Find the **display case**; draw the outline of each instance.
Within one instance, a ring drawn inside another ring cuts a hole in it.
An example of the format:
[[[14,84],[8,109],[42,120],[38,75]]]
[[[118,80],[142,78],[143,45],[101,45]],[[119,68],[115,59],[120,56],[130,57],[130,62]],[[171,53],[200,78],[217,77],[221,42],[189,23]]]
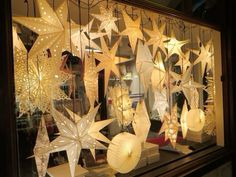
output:
[[[223,59],[225,55],[223,46],[221,31],[211,26],[167,13],[157,9],[151,8],[150,3],[142,7],[142,3],[125,1],[69,1],[65,0],[55,1],[40,0],[21,2],[12,0],[12,51],[13,57],[12,72],[14,76],[15,118],[18,158],[17,162],[19,176],[29,177],[34,176],[117,176],[168,175],[173,176],[178,174],[178,167],[183,172],[190,167],[195,168],[198,164],[211,158],[211,154],[226,154],[228,143],[225,127],[230,126],[223,116],[228,114],[229,98],[225,93],[227,89],[226,84],[222,84],[223,75],[225,71]]]

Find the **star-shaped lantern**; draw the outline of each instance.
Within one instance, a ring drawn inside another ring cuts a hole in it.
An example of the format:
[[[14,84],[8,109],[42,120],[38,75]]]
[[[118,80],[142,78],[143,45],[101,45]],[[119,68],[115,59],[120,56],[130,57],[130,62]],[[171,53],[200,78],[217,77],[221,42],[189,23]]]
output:
[[[184,58],[180,56],[178,62],[174,65],[179,66],[182,68],[182,73],[185,73],[187,69],[191,64],[189,60],[190,56],[190,51],[188,51],[184,54]]]
[[[165,141],[169,139],[173,147],[175,148],[177,137],[178,129],[179,125],[177,117],[177,105],[175,105],[172,109],[170,114],[166,112],[164,116],[164,121],[160,130],[159,133],[160,134],[164,132],[165,132]]]
[[[134,54],[135,50],[138,39],[144,40],[144,37],[142,32],[140,28],[141,17],[139,16],[134,22],[125,11],[122,11],[123,16],[126,28],[125,30],[120,33],[120,35],[127,35],[129,39],[129,41],[133,52]]]
[[[95,149],[106,149],[106,147],[98,141],[102,141],[110,144],[110,140],[108,139],[102,134],[99,131],[106,126],[111,123],[114,119],[104,120],[105,121],[94,122],[94,120],[100,105],[96,107],[91,109],[90,110],[87,115],[79,119],[77,123],[71,120],[70,120],[55,109],[54,110],[54,118],[58,127],[60,134],[60,136],[51,142],[51,153],[66,150],[70,168],[71,176],[74,177],[75,167],[79,160],[80,154],[81,149],[90,149],[95,158]]]
[[[106,8],[102,6],[100,6],[100,13],[102,14],[92,14],[92,16],[93,16],[99,20],[100,22],[101,20],[100,28],[99,26],[99,31],[103,30],[103,29],[105,30],[108,37],[109,41],[111,41],[112,30],[116,32],[117,33],[119,33],[118,29],[115,23],[119,19],[113,16],[113,9],[112,7],[108,8]]]
[[[188,110],[186,101],[185,101],[182,109],[180,121],[181,125],[182,133],[183,138],[185,139],[187,134],[188,129],[187,122],[187,118]]]
[[[117,64],[129,61],[129,59],[121,57],[117,57],[116,54],[120,40],[122,39],[120,37],[118,40],[110,50],[109,50],[107,45],[103,37],[101,37],[102,54],[100,53],[94,53],[95,60],[96,59],[100,61],[100,62],[97,67],[97,72],[104,70],[104,78],[105,82],[104,87],[104,94],[106,95],[107,88],[111,71],[118,77],[120,77],[120,72],[118,66],[117,68]]]
[[[199,38],[198,37],[198,42],[200,46],[200,51],[194,50],[193,51],[197,56],[198,54],[198,57],[194,62],[193,64],[195,65],[201,62],[202,74],[203,77],[204,73],[206,65],[207,65],[207,71],[212,67],[208,65],[211,65],[211,61],[213,58],[213,54],[214,56],[213,51],[214,53],[213,48],[212,42],[213,41],[209,40],[205,47],[202,42],[201,42]]]
[[[65,0],[62,3],[55,11],[50,6],[46,0],[35,0],[39,10],[40,17],[34,18],[36,17],[13,17],[13,20],[23,25],[31,30],[37,34],[38,36],[31,49],[29,53],[29,58],[33,58],[44,51],[48,51],[50,49],[51,56],[56,57],[57,59],[61,57],[61,51],[66,50],[72,51],[72,53],[77,53],[77,50],[73,44],[71,46],[70,38],[75,32],[79,30],[79,26],[72,21],[68,23],[68,10],[67,1]]]
[[[145,142],[147,138],[149,131],[151,125],[148,113],[147,112],[146,106],[144,101],[143,100],[139,102],[138,102],[135,113],[133,123],[132,121],[132,125],[134,129],[135,134],[139,139],[141,143]]]
[[[175,82],[176,82],[174,87],[172,88],[171,92],[174,93],[182,91],[187,100],[190,105],[191,101],[191,94],[192,88],[204,88],[204,85],[201,84],[194,81],[193,80],[191,76],[192,66],[190,66],[187,70],[182,76],[174,72],[170,71],[170,75],[174,78]]]
[[[150,38],[146,43],[149,47],[149,45],[153,45],[153,56],[155,56],[157,51],[158,47],[166,54],[166,50],[165,48],[164,41],[165,41],[169,38],[163,34],[165,29],[165,24],[163,24],[158,30],[158,27],[155,21],[153,20],[152,22],[153,26],[153,30],[144,29],[144,30],[150,37]]]
[[[185,40],[181,41],[177,40],[173,32],[172,33],[170,39],[169,37],[167,42],[166,40],[165,46],[167,49],[167,56],[168,54],[167,60],[171,55],[176,54],[181,57],[184,58],[185,58],[185,56],[181,49],[182,47],[183,46],[189,42],[189,40]]]

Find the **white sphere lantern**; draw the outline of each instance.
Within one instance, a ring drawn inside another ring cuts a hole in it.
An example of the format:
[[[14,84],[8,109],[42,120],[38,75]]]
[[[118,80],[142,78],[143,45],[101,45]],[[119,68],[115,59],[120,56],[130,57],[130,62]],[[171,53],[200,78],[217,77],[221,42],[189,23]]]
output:
[[[138,163],[141,155],[141,144],[139,140],[135,135],[126,132],[120,133],[114,137],[109,145],[107,152],[107,159],[109,166],[118,172],[123,173],[127,173],[134,169]]]
[[[187,114],[187,125],[188,129],[190,129],[192,131],[198,132],[202,130],[204,126],[205,122],[205,116],[204,112],[200,109],[191,109]]]

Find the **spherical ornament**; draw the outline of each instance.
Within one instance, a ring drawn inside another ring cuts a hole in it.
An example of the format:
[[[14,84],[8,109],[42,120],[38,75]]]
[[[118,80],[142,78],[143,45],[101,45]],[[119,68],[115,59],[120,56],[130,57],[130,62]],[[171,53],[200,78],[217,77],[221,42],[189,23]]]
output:
[[[117,135],[113,138],[108,148],[107,155],[107,160],[109,165],[115,170],[121,173],[127,173],[134,169],[138,163],[141,155],[141,144],[139,140],[135,135],[125,132]]]
[[[189,129],[196,132],[201,131],[203,129],[205,122],[205,116],[204,112],[200,109],[191,109],[187,114],[187,125],[188,129]]]

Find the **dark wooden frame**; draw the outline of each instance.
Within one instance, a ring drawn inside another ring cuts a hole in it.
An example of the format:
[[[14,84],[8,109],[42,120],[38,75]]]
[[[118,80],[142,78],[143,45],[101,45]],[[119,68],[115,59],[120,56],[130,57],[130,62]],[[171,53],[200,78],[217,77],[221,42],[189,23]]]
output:
[[[233,59],[232,44],[233,40],[232,29],[232,3],[225,1],[218,1],[222,11],[214,18],[219,18],[220,23],[217,25],[209,25],[210,23],[201,22],[198,20],[184,14],[159,6],[152,0],[116,0],[120,2],[127,3],[139,7],[180,18],[187,21],[203,25],[216,29],[220,29],[222,36],[222,69],[223,73],[222,78],[223,84],[225,132],[225,148],[219,148],[215,146],[208,148],[194,154],[175,161],[167,165],[153,168],[148,167],[144,170],[137,171],[133,176],[190,176],[199,176],[218,166],[224,162],[232,161],[235,170],[235,136],[234,103],[235,94],[234,92],[235,84],[233,78],[235,72],[233,69],[234,64]],[[11,15],[11,1],[2,1],[0,7],[0,19],[1,23],[0,32],[0,107],[0,130],[1,134],[0,145],[1,162],[0,167],[0,176],[9,177],[19,177],[17,158],[17,139],[15,113],[14,82],[13,65],[12,42]],[[236,175],[234,170],[233,175],[234,177]]]

